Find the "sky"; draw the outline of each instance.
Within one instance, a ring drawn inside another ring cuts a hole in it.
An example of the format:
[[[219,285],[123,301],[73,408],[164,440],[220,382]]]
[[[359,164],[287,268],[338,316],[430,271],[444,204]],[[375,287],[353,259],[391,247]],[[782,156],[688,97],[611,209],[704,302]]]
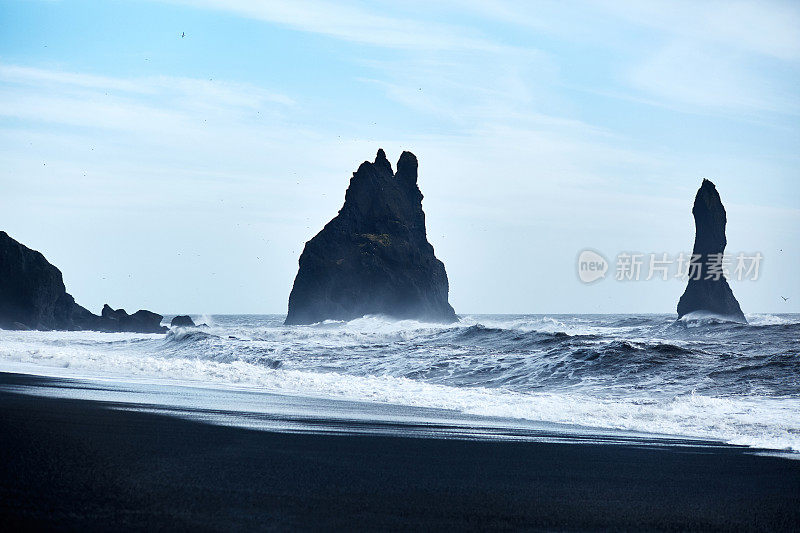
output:
[[[417,154],[429,240],[449,273],[451,303],[458,313],[673,313],[686,283],[678,278],[617,281],[615,271],[620,253],[690,253],[695,232],[690,206],[704,177],[715,182],[728,213],[728,253],[763,254],[758,278],[730,282],[745,313],[800,312],[800,89],[800,4],[795,2],[703,1],[408,1],[404,2],[205,0],[87,2],[0,0],[0,228],[60,267],[69,293],[95,313],[104,305],[176,313],[284,313],[302,247],[340,209],[351,173],[383,147],[393,164],[404,149]],[[576,257],[587,248],[601,253],[611,265],[606,277],[587,285],[578,278]]]

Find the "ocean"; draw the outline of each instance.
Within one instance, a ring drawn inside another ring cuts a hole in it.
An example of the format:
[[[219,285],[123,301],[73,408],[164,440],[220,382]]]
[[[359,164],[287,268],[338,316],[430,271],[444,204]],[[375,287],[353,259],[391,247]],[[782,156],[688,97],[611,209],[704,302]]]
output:
[[[309,326],[283,326],[283,315],[229,315],[195,316],[195,321],[209,324],[201,328],[174,328],[165,335],[86,332],[0,331],[0,371],[166,386],[179,385],[214,390],[270,394],[264,399],[279,397],[340,400],[363,405],[442,410],[457,415],[504,420],[505,424],[547,423],[574,427],[695,438],[800,454],[800,314],[748,315],[748,325],[690,316],[677,322],[672,315],[463,315],[457,324],[440,325],[370,316],[347,322],[329,321]]]

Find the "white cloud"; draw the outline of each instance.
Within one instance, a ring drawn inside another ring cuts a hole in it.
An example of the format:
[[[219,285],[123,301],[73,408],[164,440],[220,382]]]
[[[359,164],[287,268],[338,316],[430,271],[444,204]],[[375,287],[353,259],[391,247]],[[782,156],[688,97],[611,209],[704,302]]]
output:
[[[639,0],[624,2],[605,0],[598,0],[597,4],[620,17],[639,25],[657,29],[672,38],[678,37],[695,41],[712,43],[737,51],[746,52],[794,61],[800,59],[800,6],[795,2],[739,0],[708,0],[704,1],[682,0],[665,1]]]
[[[622,85],[590,88],[596,94],[614,94],[628,99],[695,113],[728,114],[780,113],[796,114],[798,108],[797,85],[800,51],[800,5],[795,2],[726,0],[695,1],[677,0],[671,2],[648,0],[623,1],[613,0],[588,0],[570,3],[546,1],[536,2],[493,0],[468,0],[450,3],[451,8],[462,7],[512,26],[524,27],[572,46],[584,46],[589,56],[598,60],[594,66]]]
[[[270,92],[254,85],[192,78],[164,76],[155,76],[139,78],[118,78],[57,70],[5,64],[0,63],[0,82],[9,86],[21,86],[36,87],[40,89],[48,88],[61,94],[78,90],[96,90],[111,91],[118,95],[132,94],[136,96],[174,94],[184,98],[189,95],[196,101],[216,102],[220,104],[253,108],[266,103],[293,104],[292,99],[282,94]]]
[[[393,3],[378,3],[369,8],[355,2],[334,2],[322,0],[263,1],[255,0],[166,0],[193,6],[230,12],[246,17],[282,25],[296,30],[321,34],[352,42],[392,48],[453,50],[466,49],[493,50],[501,47],[481,37],[480,33],[468,31],[446,24],[401,16],[384,15],[398,5]]]
[[[715,112],[725,110],[749,114],[760,112],[795,114],[799,111],[795,82],[800,58],[800,9],[796,3],[769,1],[688,1],[660,2],[648,0],[622,3],[599,0],[597,4],[629,23],[654,31],[641,58],[630,70],[629,79],[634,88],[642,90],[668,104],[686,104],[694,111]]]
[[[7,83],[34,85],[41,87],[48,85],[55,86],[75,86],[85,88],[118,90],[141,93],[150,92],[147,87],[133,81],[103,76],[36,68],[17,65],[0,64],[0,81]]]
[[[528,2],[524,0],[451,0],[451,8],[467,9],[510,24],[526,26],[540,33],[562,36],[576,42],[589,41],[602,46],[615,46],[625,40],[624,34],[637,27],[646,29],[649,33],[644,34],[633,32],[635,36],[646,39],[664,38],[668,41],[678,38],[711,43],[737,51],[769,56],[784,60],[800,60],[800,5],[793,1],[747,0],[587,0],[567,3],[551,0]]]
[[[764,111],[784,113],[796,113],[798,101],[765,74],[738,55],[725,50],[711,49],[695,42],[674,43],[662,48],[631,70],[630,79],[634,87],[641,89],[667,102],[681,102],[702,110],[728,109],[749,112]]]

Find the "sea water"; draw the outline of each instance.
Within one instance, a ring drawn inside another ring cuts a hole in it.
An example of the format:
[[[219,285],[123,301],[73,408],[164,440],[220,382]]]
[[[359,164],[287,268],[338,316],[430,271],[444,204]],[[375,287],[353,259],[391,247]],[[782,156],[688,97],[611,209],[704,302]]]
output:
[[[446,409],[470,415],[702,438],[762,448],[800,452],[800,315],[748,315],[748,325],[700,317],[686,317],[678,322],[670,315],[464,315],[457,324],[441,325],[371,316],[347,322],[329,321],[307,326],[284,326],[280,315],[219,315],[201,318],[209,327],[172,329],[165,335],[123,333],[0,331],[0,369],[78,377],[148,380],[153,383],[180,383],[212,388],[236,388],[290,396],[334,399],[418,408]]]

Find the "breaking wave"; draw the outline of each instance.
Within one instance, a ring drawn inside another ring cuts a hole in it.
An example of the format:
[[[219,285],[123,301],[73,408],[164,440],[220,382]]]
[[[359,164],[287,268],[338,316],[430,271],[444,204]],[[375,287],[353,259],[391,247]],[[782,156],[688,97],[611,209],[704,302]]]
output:
[[[328,321],[310,326],[282,326],[282,316],[224,316],[202,317],[208,328],[174,328],[164,335],[76,332],[0,332],[0,370],[3,362],[66,369],[74,376],[110,376],[177,380],[212,386],[237,386],[282,393],[451,409],[473,414],[720,439],[737,444],[800,451],[800,315],[751,315],[747,326],[706,317],[690,317],[677,321],[666,315],[601,315],[515,316],[475,315],[448,326],[370,316],[348,322]]]

